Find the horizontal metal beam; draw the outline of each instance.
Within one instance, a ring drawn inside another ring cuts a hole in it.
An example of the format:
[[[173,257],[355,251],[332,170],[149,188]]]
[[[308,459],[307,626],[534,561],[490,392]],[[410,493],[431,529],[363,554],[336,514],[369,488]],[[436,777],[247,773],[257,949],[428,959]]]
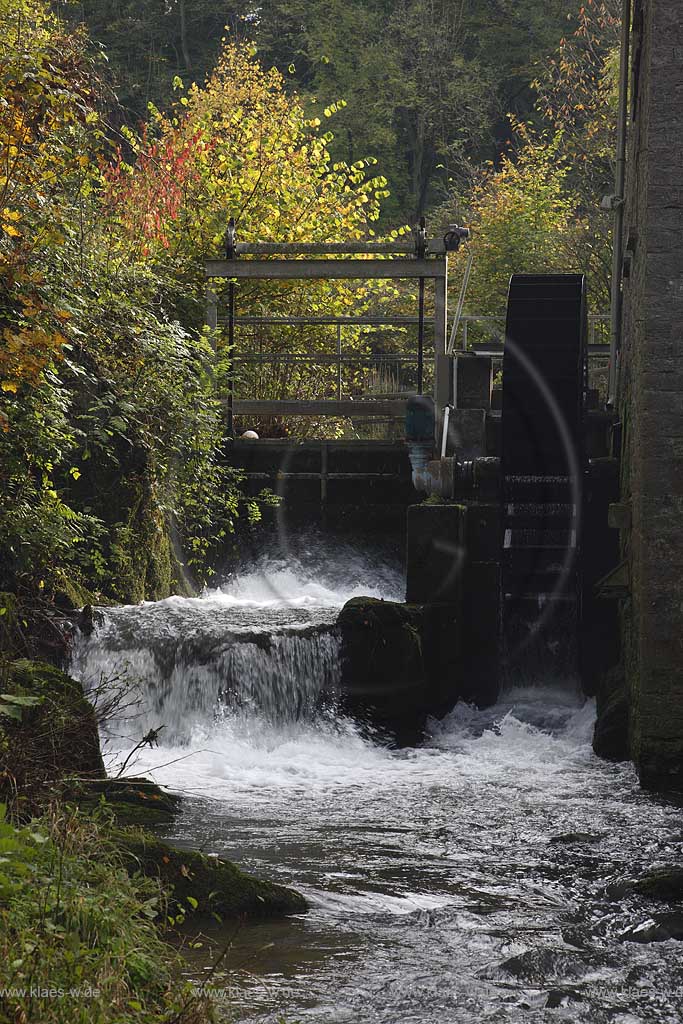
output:
[[[320,400],[316,401],[294,400],[267,400],[233,399],[233,415],[272,416],[327,416],[344,418],[380,416],[402,418],[405,414],[406,404],[404,400],[355,401],[351,400]]]
[[[388,242],[379,242],[363,241],[340,243],[321,242],[304,244],[293,242],[272,242],[236,243],[235,250],[238,255],[299,255],[350,254],[416,254],[415,238],[405,237],[401,239]],[[427,240],[427,253],[441,255],[446,251],[443,239]]]
[[[447,264],[446,258],[417,259],[408,257],[393,259],[288,260],[210,260],[205,263],[205,274],[207,278],[266,279],[402,279],[432,278],[445,279]]]
[[[478,342],[470,344],[467,350],[456,350],[453,354],[457,356],[477,355],[482,356],[502,356],[504,352],[504,342]],[[591,343],[586,346],[587,354],[589,358],[601,357],[605,358],[609,357],[610,353],[609,343]]]
[[[318,243],[274,242],[236,243],[235,250],[238,255],[303,255],[380,253],[381,254],[415,254],[415,240],[405,238],[400,241],[390,242],[358,242],[340,243],[322,242]]]
[[[322,470],[315,472],[283,472],[275,468],[271,472],[257,471],[251,471],[247,469],[242,469],[243,474],[252,480],[292,479],[303,480],[320,480],[322,476],[329,480],[390,479],[400,479],[399,471],[391,472],[365,472],[343,473],[330,472],[326,473]]]
[[[381,354],[342,356],[330,354],[294,355],[283,353],[266,353],[264,354],[239,354],[232,357],[232,363],[251,364],[265,364],[278,363],[287,365],[294,364],[329,366],[346,365],[354,365],[358,366],[383,364],[416,363],[417,355]]]
[[[370,316],[325,316],[321,317],[291,316],[265,316],[235,316],[235,324],[248,326],[255,325],[261,326],[280,325],[319,325],[348,326],[352,325],[365,326],[407,326],[419,324],[419,318],[415,316],[376,317]],[[433,325],[434,321],[433,317],[426,316],[424,320],[425,325]],[[227,322],[227,318],[221,317],[218,322]]]
[[[259,438],[259,449],[268,449],[282,457],[284,448],[299,452],[303,451],[319,455],[322,448],[326,447],[330,453],[351,452],[355,455],[364,451],[376,453],[382,449],[388,454],[402,455],[406,452],[405,442],[401,440],[373,440],[354,438],[349,438],[341,440],[317,439],[294,439],[290,438]],[[253,448],[252,439],[246,439],[238,436],[231,441],[231,450],[237,453],[243,453]]]

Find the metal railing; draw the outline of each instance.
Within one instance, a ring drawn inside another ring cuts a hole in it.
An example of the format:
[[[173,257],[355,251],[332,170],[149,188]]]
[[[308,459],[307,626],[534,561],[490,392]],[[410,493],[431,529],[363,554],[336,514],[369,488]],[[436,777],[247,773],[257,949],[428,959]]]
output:
[[[495,360],[502,360],[504,346],[505,316],[489,316],[463,315],[457,326],[454,353],[468,351],[481,355],[490,356]],[[588,372],[588,387],[599,392],[600,398],[607,399],[610,350],[610,314],[589,314],[588,319],[588,335],[587,350]]]
[[[413,365],[419,374],[419,354],[344,352],[343,329],[350,327],[419,327],[420,319],[414,316],[402,316],[386,317],[382,316],[310,317],[282,316],[243,316],[234,318],[235,327],[328,326],[335,328],[336,352],[257,352],[236,352],[231,361],[236,367],[276,365],[285,366],[336,367],[335,389],[337,402],[342,400],[344,390],[343,371],[345,367],[355,366],[371,373],[387,368],[396,370]],[[367,393],[367,397],[399,397],[414,393],[414,388]],[[424,317],[425,328],[433,327],[434,318]],[[363,395],[356,395],[359,401],[363,400]]]
[[[419,327],[419,316],[371,316],[339,316],[239,316],[234,319],[235,328],[328,326],[334,329],[335,352],[236,352],[231,361],[235,367],[281,366],[335,368],[337,373],[329,381],[334,384],[335,401],[340,402],[344,399],[344,369],[354,366],[380,378],[383,372],[393,377],[398,386],[367,390],[360,393],[355,389],[354,397],[359,403],[377,398],[387,399],[407,397],[416,390],[400,380],[400,371],[408,367],[418,367],[418,354],[349,352],[344,350],[343,333],[347,327]],[[498,360],[503,356],[505,316],[463,315],[458,320],[453,353],[469,351]],[[603,391],[602,380],[596,380],[608,372],[610,314],[591,314],[588,318],[588,345],[589,383],[597,383],[599,390]],[[427,328],[433,327],[434,319],[426,317],[424,323]]]
[[[461,315],[455,339],[454,352],[472,350],[481,354],[502,355],[506,317],[504,316]],[[589,358],[601,355],[609,355],[610,325],[610,314],[589,314],[588,319],[588,352]],[[484,325],[481,333],[489,333],[494,343],[478,342],[471,339],[472,327]]]

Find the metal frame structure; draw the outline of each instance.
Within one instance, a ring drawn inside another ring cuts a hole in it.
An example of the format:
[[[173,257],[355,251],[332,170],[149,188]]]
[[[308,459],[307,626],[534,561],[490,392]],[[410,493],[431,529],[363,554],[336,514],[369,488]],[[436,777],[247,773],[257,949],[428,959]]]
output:
[[[424,353],[424,287],[427,280],[434,282],[434,397],[437,416],[450,402],[450,360],[447,354],[447,239],[427,240],[422,225],[411,242],[403,241],[388,243],[325,243],[305,245],[294,243],[237,243],[232,221],[227,238],[227,259],[206,261],[206,323],[213,331],[219,326],[218,299],[214,281],[228,280],[228,345],[233,352],[235,325],[251,321],[263,323],[280,322],[277,318],[238,318],[235,313],[235,283],[241,280],[418,280],[418,318],[407,318],[418,326],[418,393],[422,392]],[[235,401],[232,386],[228,397],[228,428],[231,432],[234,413],[350,416],[359,413],[364,416],[402,415],[403,401],[340,400],[339,378],[342,356],[338,349],[336,360],[339,368],[337,399],[313,402],[297,401],[277,402]],[[364,318],[330,318],[317,318],[327,323],[364,322]],[[291,318],[293,322],[309,322],[304,318]]]

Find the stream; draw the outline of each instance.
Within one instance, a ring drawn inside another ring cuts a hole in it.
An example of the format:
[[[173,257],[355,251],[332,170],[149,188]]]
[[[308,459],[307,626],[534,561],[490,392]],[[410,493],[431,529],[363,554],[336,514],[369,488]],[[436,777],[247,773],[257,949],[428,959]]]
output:
[[[120,764],[147,729],[164,724],[158,748],[143,748],[127,766],[126,774],[146,774],[185,797],[179,817],[156,831],[173,842],[231,858],[247,871],[298,888],[310,902],[309,914],[284,921],[215,929],[214,939],[232,947],[211,983],[224,1022],[401,1024],[545,1021],[625,1024],[683,1022],[683,945],[674,940],[642,942],[667,906],[646,901],[622,884],[654,867],[682,863],[683,819],[676,803],[641,792],[632,766],[602,762],[591,753],[594,706],[574,690],[547,684],[509,690],[498,705],[483,711],[459,704],[416,749],[393,750],[335,710],[339,642],[331,629],[340,607],[351,596],[364,594],[402,600],[404,580],[393,568],[347,553],[335,558],[303,553],[300,558],[264,563],[202,597],[108,609],[93,636],[78,641],[71,671],[112,706],[102,739],[109,764]],[[198,983],[210,973],[210,955],[204,947],[188,952],[187,975]]]

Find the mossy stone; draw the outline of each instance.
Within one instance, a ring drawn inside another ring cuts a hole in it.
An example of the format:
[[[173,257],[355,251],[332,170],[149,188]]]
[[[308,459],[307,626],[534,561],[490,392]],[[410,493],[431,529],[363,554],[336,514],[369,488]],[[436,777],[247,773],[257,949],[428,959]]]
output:
[[[308,906],[305,899],[296,891],[280,885],[257,879],[243,872],[232,862],[195,851],[179,849],[165,843],[143,830],[130,828],[116,831],[116,838],[127,854],[126,865],[130,872],[140,871],[147,876],[158,878],[165,888],[170,888],[176,901],[186,906],[189,897],[197,902],[197,914],[218,914],[222,918],[275,918],[307,912]]]
[[[341,635],[342,699],[345,710],[352,715],[392,734],[401,745],[419,742],[429,709],[422,639],[424,615],[421,606],[402,604],[363,597],[348,600],[338,617],[336,626]]]
[[[683,901],[683,867],[676,866],[658,869],[652,871],[634,883],[633,889],[643,896],[668,902]]]
[[[4,777],[12,782],[6,797],[16,795],[31,802],[43,790],[67,776],[98,779],[106,777],[100,747],[97,720],[92,706],[85,698],[81,684],[54,666],[40,661],[18,660],[10,665],[5,692],[13,695],[37,698],[38,704],[22,707],[20,721],[4,716],[0,717],[0,733],[7,742],[0,748],[2,752]]]
[[[179,795],[164,790],[150,779],[133,777],[135,778],[119,778],[90,781],[80,784],[68,793],[68,799],[76,802],[82,810],[91,811],[100,805],[103,799],[119,825],[137,825],[144,826],[166,823],[172,820],[179,810],[182,800]]]

